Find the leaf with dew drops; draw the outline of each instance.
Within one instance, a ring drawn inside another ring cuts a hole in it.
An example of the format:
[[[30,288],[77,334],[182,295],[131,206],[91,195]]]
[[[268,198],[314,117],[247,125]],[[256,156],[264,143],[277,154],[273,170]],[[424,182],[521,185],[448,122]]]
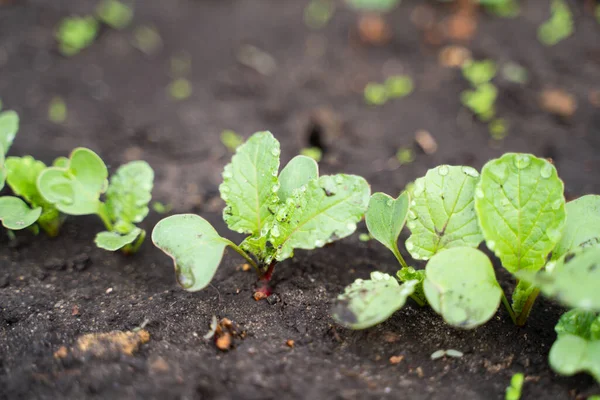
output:
[[[392,251],[398,260],[402,259],[398,249],[397,242],[401,231],[405,224],[408,212],[410,199],[409,193],[405,191],[396,200],[390,196],[383,193],[376,193],[371,196],[365,218],[367,227],[371,235],[391,251]]]
[[[310,180],[317,179],[319,174],[317,161],[309,157],[301,155],[298,155],[288,162],[279,175],[279,180],[280,186],[278,194],[280,201],[285,201],[292,195],[293,191],[308,183]]]
[[[24,201],[17,197],[9,196],[0,197],[0,220],[5,228],[12,230],[20,230],[28,227],[34,224],[40,216],[42,212],[42,207],[37,207],[31,210],[29,207]]]

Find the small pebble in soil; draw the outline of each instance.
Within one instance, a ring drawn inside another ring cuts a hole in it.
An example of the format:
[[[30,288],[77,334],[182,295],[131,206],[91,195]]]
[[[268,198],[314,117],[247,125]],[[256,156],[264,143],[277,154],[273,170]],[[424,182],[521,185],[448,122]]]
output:
[[[391,356],[389,360],[390,364],[395,365],[400,363],[404,358],[404,356],[403,355],[399,355],[397,356]]]
[[[271,305],[273,305],[281,301],[280,297],[276,294],[274,293],[267,297],[267,302]]]
[[[294,340],[289,339],[289,340],[286,341],[286,345],[291,348],[294,348],[295,343]]]
[[[113,292],[113,288],[112,287],[107,289],[106,289],[105,293],[108,294],[112,293]]]
[[[66,267],[66,261],[55,258],[51,258],[44,262],[43,266],[45,269],[52,270],[64,270]]]
[[[80,254],[70,259],[68,263],[69,267],[77,271],[82,271],[86,269],[90,263],[90,259],[88,255],[86,254]]]

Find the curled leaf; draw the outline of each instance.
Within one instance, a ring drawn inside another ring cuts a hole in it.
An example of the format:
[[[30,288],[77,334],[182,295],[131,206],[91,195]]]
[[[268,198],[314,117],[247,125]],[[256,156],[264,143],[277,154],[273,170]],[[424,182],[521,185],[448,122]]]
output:
[[[547,161],[529,154],[507,153],[500,158],[490,161],[483,167],[481,179],[475,193],[475,208],[487,246],[501,259],[503,267],[513,273],[522,270],[538,270],[544,266],[547,256],[561,238],[565,220],[565,200],[563,194],[563,183],[558,177],[555,167]]]
[[[42,208],[39,207],[32,209],[22,200],[20,198],[9,196],[0,197],[0,220],[5,228],[12,230],[20,230],[28,227],[34,224],[38,219],[42,212]]]
[[[406,241],[406,248],[415,259],[425,260],[444,249],[467,246],[476,248],[483,239],[478,225],[473,202],[476,185],[479,179],[479,173],[473,168],[466,166],[456,166],[442,165],[428,171],[426,176],[416,180],[411,193],[412,198],[407,225],[412,234]]]
[[[351,329],[363,329],[371,327],[388,319],[391,315],[405,304],[406,300],[414,291],[417,281],[407,281],[401,286],[396,279],[387,274],[379,272],[372,272],[369,280],[358,279],[346,288],[343,294],[338,297],[332,311],[333,317],[337,322]]]
[[[502,295],[502,290],[497,282],[492,264],[488,257],[481,251],[468,247],[459,247],[442,251],[431,258],[426,267],[426,276],[423,286],[427,300],[433,309],[442,316],[447,323],[453,326],[466,329],[474,328],[488,321],[497,311]]]
[[[202,289],[210,283],[221,261],[225,248],[229,244],[228,240],[221,237],[208,221],[196,215],[189,214],[172,215],[158,222],[152,233],[152,240],[155,245],[173,259],[178,283],[185,289],[189,291],[197,291]]]

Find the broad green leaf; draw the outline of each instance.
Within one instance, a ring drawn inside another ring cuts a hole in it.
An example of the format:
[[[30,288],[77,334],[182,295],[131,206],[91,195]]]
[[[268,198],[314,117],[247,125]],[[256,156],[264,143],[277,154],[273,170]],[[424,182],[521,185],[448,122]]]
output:
[[[153,188],[154,172],[150,165],[144,161],[134,161],[121,166],[111,178],[110,182],[106,195],[106,205],[110,216],[113,221],[121,221],[132,224],[142,222],[147,215],[149,211],[148,205],[152,197],[151,193]]]
[[[125,235],[120,235],[119,233],[106,231],[97,234],[95,240],[97,247],[110,251],[115,251],[120,249],[127,245],[132,244],[138,237],[142,231],[139,227],[132,230],[132,231]]]
[[[571,307],[600,311],[600,247],[587,247],[568,252],[559,259],[548,263],[545,269],[537,273],[530,271],[517,272],[517,277],[531,283],[540,289],[547,296],[555,298],[564,305]]]
[[[30,156],[22,157],[8,157],[5,162],[8,173],[7,182],[14,194],[23,198],[33,207],[42,207],[42,213],[38,220],[40,226],[49,236],[56,236],[62,222],[60,216],[60,214],[56,207],[44,199],[37,187],[37,181],[39,176],[46,166],[43,162],[36,160]]]
[[[160,221],[155,227],[152,233],[152,240],[155,245],[173,259],[178,283],[185,289],[189,291],[197,291],[202,289],[210,283],[221,261],[225,248],[230,242],[219,235],[209,222],[199,216],[191,214],[181,214],[168,217]]]
[[[386,247],[393,252],[397,259],[401,259],[397,244],[398,238],[406,220],[408,212],[410,199],[409,193],[405,191],[396,200],[383,193],[376,193],[371,196],[365,216],[366,224],[369,231],[372,236]]]
[[[40,206],[31,210],[28,205],[22,200],[16,197],[9,196],[0,197],[0,220],[5,228],[12,230],[21,230],[35,223],[41,214],[42,210]]]
[[[595,379],[600,382],[600,317],[594,312],[574,309],[564,314],[560,319],[555,328],[557,335],[557,339],[550,350],[549,359],[550,364],[555,371],[563,375],[572,375],[579,372],[587,372],[594,376]]]
[[[414,291],[417,281],[408,281],[401,286],[396,279],[387,274],[379,272],[372,272],[369,280],[358,279],[346,288],[343,294],[339,295],[332,311],[333,317],[338,323],[352,329],[363,329],[371,327],[384,321],[405,304],[406,300]]]
[[[3,149],[3,155],[7,154],[19,129],[19,117],[17,113],[13,111],[5,111],[0,113],[0,148]]]
[[[574,250],[583,244],[587,244],[594,245],[600,243],[600,196],[596,195],[587,195],[566,203],[566,224],[561,239],[554,249],[552,255],[552,259],[556,260],[569,251]]]
[[[269,232],[269,240],[277,250],[275,257],[279,261],[292,257],[294,248],[307,249],[314,249],[350,235],[356,230],[356,225],[363,216],[368,204],[370,192],[369,184],[360,176],[339,174],[334,176],[323,176],[316,180],[312,180],[307,184],[294,192],[293,198],[288,198],[286,205],[277,211],[275,223]]]
[[[487,322],[497,311],[502,295],[502,290],[497,282],[492,264],[488,257],[481,251],[468,247],[459,247],[442,251],[431,258],[426,267],[426,277],[423,283],[426,298],[433,309],[442,316],[447,323],[453,326],[466,329],[474,328]]]
[[[318,165],[315,160],[306,156],[300,155],[293,158],[284,168],[279,175],[280,189],[279,187],[278,195],[281,201],[285,201],[291,196],[293,191],[308,183],[311,180],[318,178]]]
[[[483,238],[481,234],[474,209],[473,199],[476,185],[479,179],[479,173],[473,168],[466,166],[456,166],[442,165],[428,171],[425,177],[420,178],[415,181],[411,194],[412,200],[407,225],[412,234],[406,241],[405,247],[415,259],[426,260],[442,250],[457,247],[477,247]]]
[[[51,167],[42,171],[38,179],[38,189],[45,199],[56,206],[59,211],[72,215],[96,214],[101,203],[99,197],[106,191],[108,171],[102,159],[94,152],[85,148],[78,148],[72,151],[68,167]]]
[[[222,199],[227,203],[223,213],[223,217],[229,228],[240,233],[245,233],[258,235],[266,222],[273,219],[269,207],[277,202],[277,193],[279,186],[277,175],[279,167],[280,144],[270,132],[257,132],[249,138],[247,142],[240,146],[233,157],[231,163],[226,166],[223,173],[224,182],[219,187]]]
[[[547,161],[529,154],[507,153],[500,158],[492,160],[483,167],[481,179],[476,190],[475,207],[487,246],[501,259],[503,267],[513,273],[523,270],[538,270],[543,267],[548,255],[561,238],[565,220],[565,201],[563,193],[563,183],[558,177],[555,167]]]

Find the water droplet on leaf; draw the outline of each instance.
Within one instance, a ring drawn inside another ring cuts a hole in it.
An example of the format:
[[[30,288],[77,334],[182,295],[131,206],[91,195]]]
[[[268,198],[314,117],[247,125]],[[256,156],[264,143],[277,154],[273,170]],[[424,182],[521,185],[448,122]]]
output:
[[[335,181],[337,184],[341,184],[343,183],[343,179],[342,177],[338,175],[337,177],[336,175]]]
[[[437,170],[440,176],[444,176],[448,175],[449,171],[449,167],[446,165],[442,165],[438,167]]]
[[[280,232],[278,227],[276,224],[271,230],[271,236],[276,238],[280,236]]]
[[[356,230],[356,226],[357,227],[355,223],[348,223],[347,225],[347,229],[350,231],[352,231]]]
[[[559,199],[552,203],[552,209],[556,211],[557,210],[562,206],[563,202],[561,199]]]
[[[527,168],[530,164],[531,160],[530,156],[526,154],[518,154],[515,158],[515,166],[519,169],[523,169]]]
[[[406,249],[409,251],[413,250],[414,249],[414,245],[411,241],[407,241],[405,244]]]
[[[496,245],[495,241],[491,240],[490,240],[486,242],[487,246],[490,250],[495,251]]]
[[[179,284],[185,289],[187,289],[193,286],[195,282],[195,279],[192,273],[188,271],[187,273],[181,270],[177,267],[176,270],[176,278]]]
[[[324,241],[319,239],[315,241],[315,247],[321,247],[325,245],[325,242]]]
[[[481,188],[477,188],[475,192],[476,197],[480,198],[481,199],[485,197],[485,194]]]
[[[407,223],[407,227],[412,230],[415,228],[416,228],[417,224],[414,220],[412,220]]]
[[[551,177],[552,176],[553,168],[551,164],[546,162],[544,166],[541,168],[540,173],[541,177],[547,179]]]
[[[469,176],[473,177],[477,177],[479,176],[479,172],[475,169],[471,167],[467,166],[463,166],[461,169],[463,173]]]
[[[271,154],[276,157],[280,155],[280,151],[279,148],[274,148],[271,150]]]
[[[390,207],[393,205],[393,201],[392,199],[388,199],[386,202],[386,204],[389,208]]]

